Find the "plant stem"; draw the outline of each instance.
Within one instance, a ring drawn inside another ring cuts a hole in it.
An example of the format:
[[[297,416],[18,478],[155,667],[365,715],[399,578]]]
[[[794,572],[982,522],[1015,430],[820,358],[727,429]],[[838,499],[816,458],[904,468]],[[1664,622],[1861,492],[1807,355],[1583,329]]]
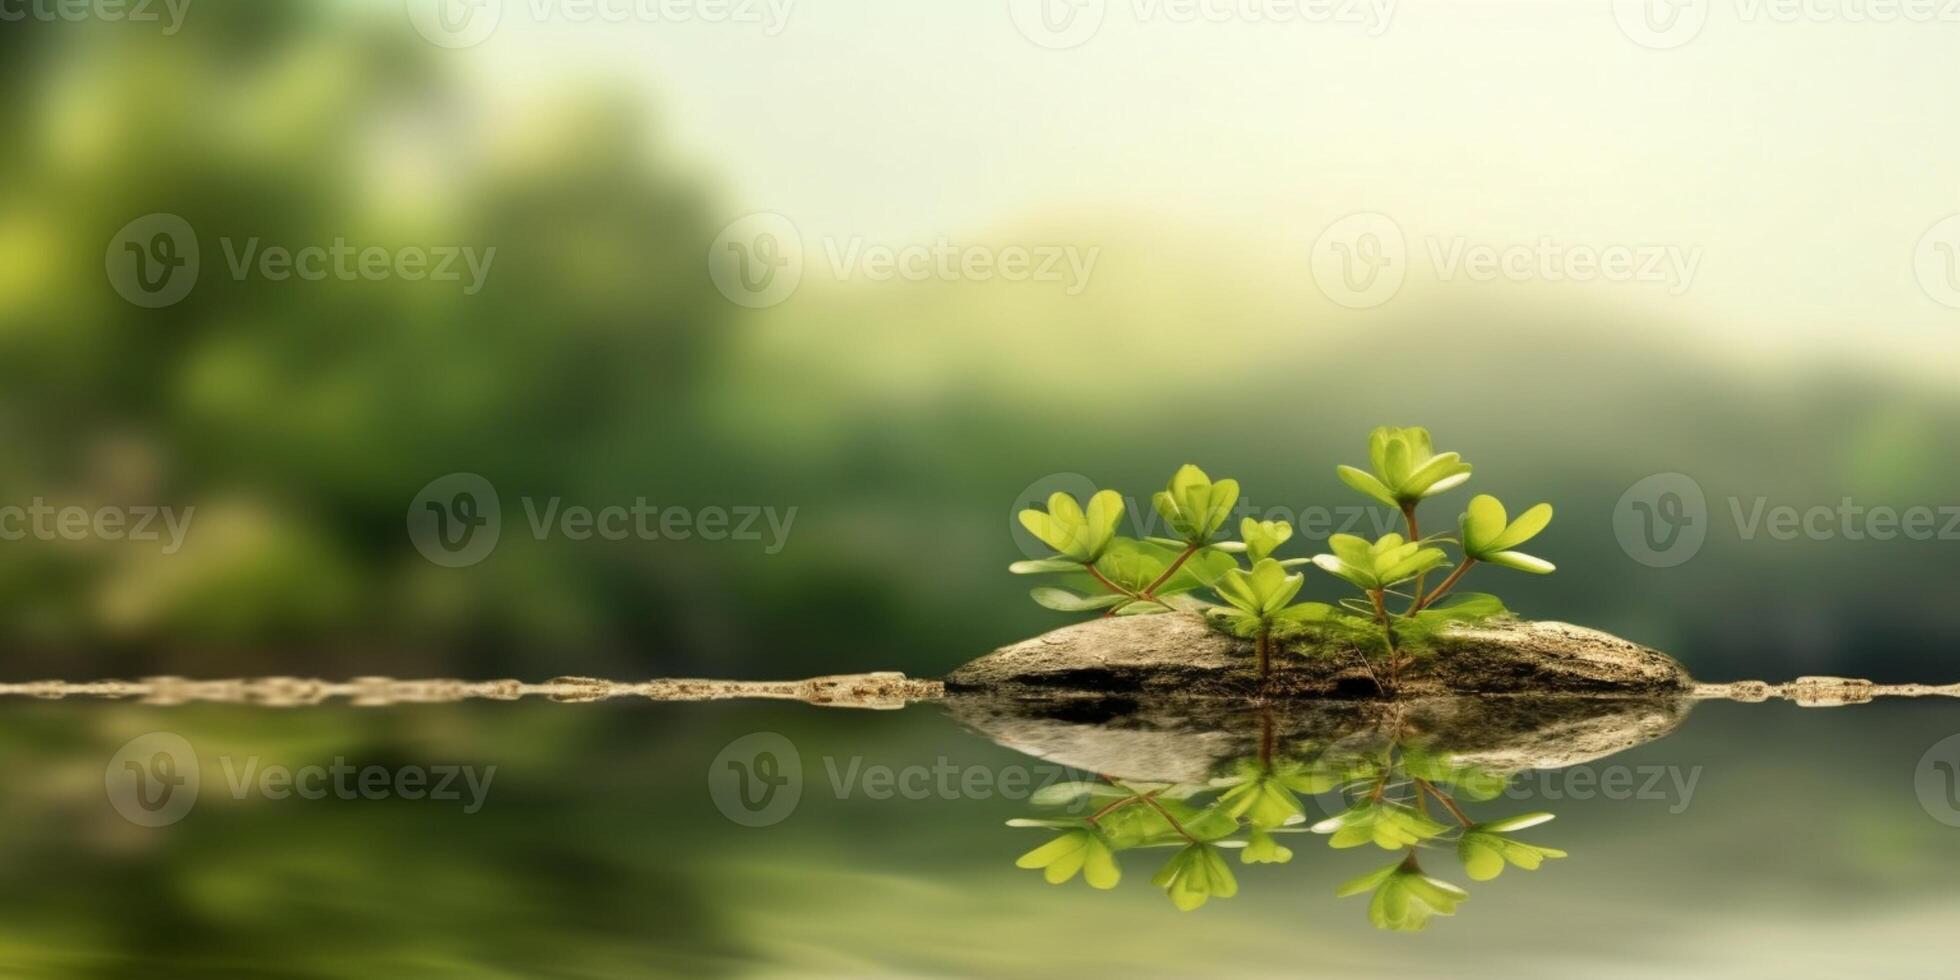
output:
[[[1413,779],[1419,790],[1424,791],[1432,795],[1443,804],[1460,824],[1468,828],[1473,823],[1449,795],[1444,793],[1430,783],[1420,778]]]
[[[1383,771],[1374,788],[1368,798],[1370,802],[1379,802],[1383,796],[1393,772],[1392,766],[1385,764]]]
[[[1388,694],[1388,690],[1374,670],[1372,665],[1368,660],[1364,651],[1356,650],[1357,655],[1365,671],[1376,685],[1379,693],[1385,696]]]
[[[1132,796],[1117,800],[1104,806],[1087,818],[1088,823],[1097,824],[1101,818],[1118,809],[1138,801],[1142,797]]]
[[[1183,828],[1181,824],[1159,803],[1154,799],[1154,795],[1147,795],[1139,798],[1157,810],[1165,819],[1175,832],[1193,844],[1202,843]]]
[[[1377,589],[1369,593],[1376,611],[1378,620],[1383,628],[1390,674],[1390,687],[1399,690],[1399,677],[1400,655],[1396,648],[1389,614],[1384,603],[1384,590]]]
[[[1425,597],[1421,598],[1411,610],[1412,613],[1422,610],[1443,597],[1462,577],[1472,565],[1476,564],[1476,560],[1466,556],[1461,564],[1438,586],[1436,590]],[[1418,595],[1420,595],[1420,580],[1418,580]]]
[[[1187,544],[1184,550],[1165,570],[1157,579],[1149,584],[1139,593],[1139,597],[1155,600],[1154,591],[1165,584],[1179,569],[1201,546],[1196,544]]]
[[[1270,658],[1271,640],[1270,627],[1262,626],[1261,631],[1257,639],[1257,648],[1259,672],[1261,681],[1266,681],[1270,676]]]
[[[1402,511],[1407,524],[1409,541],[1413,542],[1421,540],[1416,517],[1416,502],[1410,502],[1402,504]],[[1416,575],[1410,607],[1405,614],[1412,615],[1421,608],[1424,582],[1426,572]]]
[[[1084,563],[1083,566],[1088,573],[1100,583],[1113,592],[1134,598],[1143,598],[1137,594],[1113,582],[1100,573],[1093,563]]]

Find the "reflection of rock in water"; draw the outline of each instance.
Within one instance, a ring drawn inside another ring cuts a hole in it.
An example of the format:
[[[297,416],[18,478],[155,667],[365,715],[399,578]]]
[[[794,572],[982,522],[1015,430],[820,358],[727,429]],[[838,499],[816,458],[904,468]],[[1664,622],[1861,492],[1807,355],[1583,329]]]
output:
[[[1304,754],[1329,746],[1370,747],[1399,734],[1401,743],[1451,753],[1464,763],[1503,772],[1564,767],[1598,759],[1668,734],[1685,718],[1692,700],[1677,696],[1605,698],[1508,696],[1422,698],[1395,703],[1350,701],[1253,703],[1232,699],[1069,696],[1048,698],[956,693],[944,702],[954,719],[1001,745],[1061,765],[1120,779],[1198,783],[1218,774],[1225,762],[1257,753],[1269,725],[1281,754]]]
[[[1764,701],[1772,697],[1785,699],[1805,707],[1833,707],[1868,703],[1876,697],[1960,697],[1960,684],[1938,685],[1914,684],[1878,684],[1866,679],[1819,676],[1804,676],[1783,684],[1772,684],[1754,680],[1698,685],[1694,694],[1700,698],[1722,698],[1751,703]]]
[[[149,704],[170,705],[204,701],[301,708],[341,697],[358,706],[459,702],[478,699],[506,701],[538,696],[567,704],[633,697],[662,701],[703,701],[747,698],[793,700],[824,706],[894,709],[913,701],[937,698],[942,694],[941,682],[911,679],[895,672],[875,672],[786,681],[743,681],[700,679],[659,679],[630,683],[584,677],[561,677],[537,684],[510,679],[479,681],[361,677],[340,681],[290,677],[271,677],[194,680],[177,677],[156,677],[135,681],[113,680],[72,682],[54,680],[0,684],[0,696],[24,696],[50,700],[88,697],[137,699]]]

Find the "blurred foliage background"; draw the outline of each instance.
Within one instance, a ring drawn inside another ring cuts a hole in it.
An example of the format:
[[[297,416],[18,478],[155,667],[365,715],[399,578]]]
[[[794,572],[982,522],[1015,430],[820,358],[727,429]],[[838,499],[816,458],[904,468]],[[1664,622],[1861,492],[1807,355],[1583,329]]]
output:
[[[780,39],[696,25],[527,24],[515,3],[486,45],[451,51],[418,38],[397,3],[195,0],[184,27],[24,19],[0,30],[0,502],[196,507],[183,550],[103,540],[0,542],[0,634],[11,678],[230,674],[777,677],[889,668],[926,676],[1066,620],[1027,601],[1010,516],[1041,481],[1076,472],[1142,501],[1184,461],[1239,480],[1261,510],[1355,505],[1332,467],[1362,461],[1369,427],[1421,423],[1479,467],[1471,487],[1559,510],[1540,547],[1558,575],[1483,581],[1523,614],[1591,624],[1673,652],[1708,679],[1824,673],[1950,682],[1952,540],[1743,539],[1728,505],[1957,505],[1955,318],[1910,281],[1913,239],[1960,202],[1951,197],[1950,50],[1941,35],[1870,31],[1855,51],[1806,35],[1716,31],[1670,61],[1625,43],[1600,8],[1415,1],[1383,38],[1122,24],[1072,54],[1026,44],[996,5],[866,3],[797,11]],[[1596,943],[1606,919],[1697,937],[1638,829],[1683,831],[1601,804],[1569,846],[1622,888],[1575,875],[1546,894],[1438,947],[1391,946],[1345,926],[1301,934],[1300,906],[1348,917],[1319,886],[1268,884],[1255,919],[1170,920],[1148,891],[1088,911],[1011,874],[1004,805],[815,803],[791,835],[756,836],[713,815],[699,770],[730,737],[773,726],[818,753],[928,762],[940,751],[987,766],[1013,760],[926,717],[815,716],[797,708],[506,705],[282,712],[7,705],[9,903],[0,962],[17,975],[274,975],[731,972],[747,967],[1024,974],[1026,964],[963,940],[973,922],[1057,967],[1101,968],[1127,942],[1165,970],[1228,936],[1253,971],[1282,970],[1307,948],[1359,970],[1462,953],[1491,973],[1528,973],[1514,951],[1553,932]],[[1928,825],[1874,758],[1907,759],[1946,724],[1920,712],[1869,729],[1760,726],[1739,715],[1658,758],[1723,765],[1685,854],[1766,949],[1856,949],[1857,909],[1830,905],[1804,930],[1778,903],[1835,893],[1864,904],[1928,895]],[[219,801],[163,834],[126,825],[101,803],[100,766],[126,738],[169,726],[212,753],[505,765],[493,807],[471,822],[410,807]],[[1409,232],[1707,246],[1702,278],[1679,297],[1634,285],[1442,281],[1416,271],[1386,306],[1345,310],[1314,288],[1306,254],[1320,227],[1361,209],[1389,210]],[[839,281],[821,274],[822,245],[856,236],[883,243],[1064,244],[1100,249],[1093,279],[1077,296],[1045,283]],[[441,282],[232,280],[219,241],[496,247],[482,292]],[[798,509],[779,554],[756,542],[533,540],[520,499]],[[707,276],[707,253],[726,223],[756,209],[795,214],[813,267],[787,303],[753,311],[724,300]],[[157,310],[127,304],[105,280],[104,247],[129,220],[160,211],[182,215],[199,233],[204,271],[186,300]],[[453,471],[484,474],[503,498],[503,537],[487,561],[439,568],[411,547],[404,514],[425,484]],[[1650,569],[1621,550],[1611,515],[1629,485],[1656,472],[1688,473],[1709,496],[1709,541],[1685,565]],[[1861,832],[1786,819],[1834,793]],[[1951,910],[1923,901],[1892,922],[1922,938]],[[1775,744],[1757,759],[1721,755],[1745,735]],[[1791,838],[1826,856],[1785,867]],[[1463,491],[1425,512],[1444,527]]]
[[[558,38],[512,26],[485,48],[453,52],[422,41],[394,5],[201,1],[174,36],[146,24],[23,22],[7,28],[0,193],[0,500],[196,506],[181,552],[133,542],[20,541],[0,547],[1,626],[18,676],[228,672],[803,675],[874,667],[936,674],[989,647],[1056,624],[1001,568],[1019,555],[1007,527],[1025,485],[1077,472],[1142,500],[1185,460],[1241,479],[1253,506],[1289,510],[1357,503],[1331,476],[1335,461],[1359,461],[1373,424],[1426,424],[1480,467],[1473,487],[1559,508],[1545,547],[1562,572],[1500,589],[1523,613],[1592,623],[1674,651],[1706,676],[1776,676],[1811,671],[1938,678],[1956,628],[1942,610],[1952,541],[1742,540],[1728,504],[1941,506],[1954,500],[1952,344],[1854,322],[1811,344],[1815,326],[1721,320],[1721,254],[1679,301],[1615,285],[1411,280],[1389,305],[1355,312],[1327,302],[1306,276],[1305,242],[1230,241],[1207,179],[1149,209],[1043,202],[937,234],[973,244],[1063,242],[1100,250],[1094,277],[1078,296],[1044,283],[806,281],[786,304],[755,312],[724,301],[705,276],[707,247],[754,193],[673,142],[662,96],[627,75],[579,69]],[[499,250],[481,293],[438,282],[232,279],[219,241],[479,246]],[[519,500],[799,508],[780,554],[750,542],[533,540]],[[493,557],[464,570],[437,568],[410,548],[402,515],[423,484],[455,470],[484,474],[503,496],[506,530]],[[1634,480],[1668,470],[1692,475],[1708,493],[1712,530],[1703,552],[1681,567],[1653,569],[1629,560],[1612,535],[1612,506]],[[156,311],[129,306],[104,281],[102,247],[133,216],[179,213],[199,232],[205,271],[185,301]],[[498,75],[498,45],[556,58],[560,72]],[[849,185],[851,156],[813,150],[805,169]],[[1263,218],[1309,232],[1345,205]],[[1841,357],[1837,340],[1864,335],[1866,357]]]

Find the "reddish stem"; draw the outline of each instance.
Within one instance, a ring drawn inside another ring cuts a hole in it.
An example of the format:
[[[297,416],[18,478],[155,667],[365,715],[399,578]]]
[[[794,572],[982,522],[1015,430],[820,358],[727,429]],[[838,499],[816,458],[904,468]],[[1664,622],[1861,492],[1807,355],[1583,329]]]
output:
[[[1438,586],[1436,590],[1425,597],[1421,598],[1411,610],[1411,614],[1426,608],[1447,594],[1477,560],[1466,556],[1462,563]]]
[[[1084,563],[1083,567],[1088,573],[1112,592],[1136,598],[1137,594],[1113,582],[1101,574],[1093,563]]]
[[[1425,791],[1434,796],[1455,818],[1461,825],[1468,827],[1473,823],[1449,795],[1442,792],[1429,782],[1420,778],[1415,778],[1414,781],[1420,791]]]
[[[1416,504],[1412,502],[1403,504],[1402,509],[1408,528],[1408,540],[1412,542],[1421,541],[1416,518]],[[1418,574],[1415,580],[1411,604],[1406,614],[1412,615],[1421,608],[1424,582],[1426,572]]]
[[[1139,798],[1155,809],[1162,815],[1173,830],[1193,844],[1202,843],[1183,828],[1181,824],[1150,794]]]
[[[1201,546],[1196,544],[1187,544],[1185,549],[1157,579],[1145,587],[1139,594],[1142,598],[1155,600],[1154,591],[1167,582],[1179,569]]]
[[[1390,675],[1389,682],[1391,688],[1399,689],[1399,677],[1400,655],[1396,649],[1390,617],[1385,605],[1382,590],[1375,590],[1369,593],[1377,613],[1378,619],[1383,628],[1388,657]]]

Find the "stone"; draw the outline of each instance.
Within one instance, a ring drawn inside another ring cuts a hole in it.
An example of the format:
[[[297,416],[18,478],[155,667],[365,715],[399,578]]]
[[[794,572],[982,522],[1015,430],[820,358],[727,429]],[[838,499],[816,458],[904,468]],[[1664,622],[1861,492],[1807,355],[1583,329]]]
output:
[[[998,649],[957,669],[945,679],[948,692],[1067,692],[1284,699],[1379,699],[1383,693],[1357,651],[1298,641],[1282,644],[1272,657],[1272,677],[1260,679],[1252,643],[1214,629],[1195,613],[1168,613],[1159,615],[1100,618],[1068,626]],[[1691,693],[1695,684],[1684,668],[1666,655],[1599,631],[1558,622],[1503,619],[1449,629],[1435,639],[1435,651],[1403,669],[1396,694],[1401,698],[1488,694],[1620,696]]]

